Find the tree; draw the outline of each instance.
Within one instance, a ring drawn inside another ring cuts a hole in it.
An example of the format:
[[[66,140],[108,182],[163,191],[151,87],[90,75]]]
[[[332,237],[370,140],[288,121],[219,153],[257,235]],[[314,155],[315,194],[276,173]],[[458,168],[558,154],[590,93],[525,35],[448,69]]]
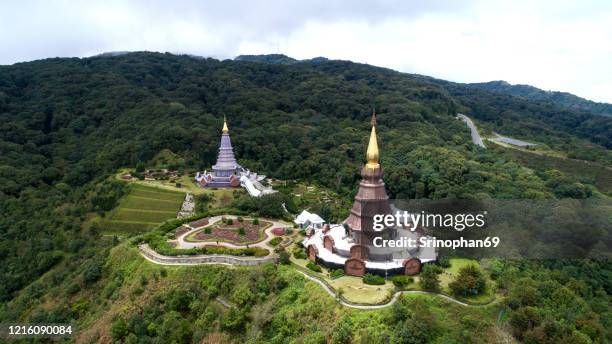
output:
[[[290,264],[290,254],[286,251],[287,250],[283,248],[278,250],[279,257],[279,261],[280,263],[285,265]]]
[[[123,318],[117,318],[113,323],[111,327],[111,332],[112,336],[116,339],[120,339],[124,337],[128,334],[127,324]]]
[[[426,264],[423,268],[419,276],[419,283],[422,289],[428,291],[437,292],[440,288],[440,284],[438,275],[440,271],[439,272],[439,268],[432,264]]]
[[[346,315],[339,320],[337,324],[334,328],[332,336],[332,343],[337,344],[347,344],[351,343],[352,336],[353,332],[351,319]]]
[[[190,324],[186,319],[182,318],[180,314],[174,311],[171,311],[164,314],[163,319],[164,319],[160,329],[160,334],[164,342],[171,343],[190,343],[193,333]]]
[[[474,265],[468,265],[460,269],[459,273],[455,280],[448,285],[452,293],[457,296],[474,296],[484,292],[486,285],[486,280],[481,270]]]
[[[522,339],[522,335],[527,331],[539,325],[542,319],[538,312],[537,308],[528,306],[529,307],[522,307],[512,313],[511,317],[509,322],[512,327],[514,335],[517,339]]]
[[[191,302],[194,298],[194,294],[187,290],[181,289],[172,289],[166,297],[166,304],[169,310],[181,312],[187,311]]]
[[[135,170],[137,173],[141,173],[144,172],[145,168],[146,168],[146,164],[144,162],[140,161],[139,161],[136,166]]]

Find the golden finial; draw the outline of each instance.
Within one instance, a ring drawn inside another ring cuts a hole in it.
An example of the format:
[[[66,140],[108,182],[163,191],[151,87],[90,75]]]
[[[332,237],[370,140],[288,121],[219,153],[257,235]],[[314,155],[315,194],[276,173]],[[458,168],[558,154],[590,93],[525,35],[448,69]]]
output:
[[[224,114],[224,122],[223,126],[222,133],[228,133],[229,131],[227,124],[226,118]]]
[[[371,169],[375,169],[379,168],[379,151],[377,142],[376,129],[376,116],[374,110],[373,113],[371,123],[372,127],[371,129],[371,133],[367,149],[366,156],[367,162],[366,167]]]

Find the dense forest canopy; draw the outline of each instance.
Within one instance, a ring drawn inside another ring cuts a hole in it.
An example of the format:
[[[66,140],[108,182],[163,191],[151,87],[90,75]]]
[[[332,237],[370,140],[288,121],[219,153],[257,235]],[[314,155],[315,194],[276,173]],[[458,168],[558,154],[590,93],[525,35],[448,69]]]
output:
[[[594,102],[566,92],[551,91],[547,91],[528,85],[513,85],[503,81],[493,81],[482,83],[473,83],[469,85],[483,89],[520,97],[530,100],[555,103],[561,106],[576,110],[584,110],[603,115],[612,116],[612,104]]]
[[[581,157],[609,166],[612,135],[612,117],[568,109],[434,79],[346,61],[311,60],[267,63],[210,59],[155,53],[131,53],[87,58],[55,58],[0,67],[0,299],[3,304],[1,321],[24,314],[29,306],[6,303],[23,291],[34,299],[42,294],[37,278],[62,262],[69,265],[49,285],[62,283],[62,278],[80,278],[82,286],[94,283],[103,275],[103,266],[109,249],[94,230],[83,229],[82,224],[90,212],[111,210],[124,192],[122,184],[106,180],[115,170],[149,161],[166,148],[183,158],[185,171],[209,168],[216,158],[223,115],[227,116],[237,159],[245,166],[272,177],[314,183],[333,190],[349,199],[354,193],[364,155],[372,107],[378,112],[379,135],[386,185],[391,198],[575,198],[606,197],[590,178],[558,171],[526,167],[502,151],[472,146],[468,128],[454,117],[462,112],[500,132],[534,139],[566,152],[573,150],[587,152]],[[604,274],[609,274],[609,263],[602,262],[600,275],[585,287],[585,298],[611,290]],[[556,284],[568,282],[550,272]],[[517,301],[517,309],[534,305]],[[593,318],[590,308],[583,311],[585,317]]]
[[[504,134],[515,135],[544,142],[567,152],[578,150],[585,150],[585,145],[590,154],[594,152],[602,159],[610,162],[609,152],[604,151],[597,146],[602,146],[608,149],[612,146],[612,122],[609,116],[601,116],[583,109],[575,109],[564,106],[561,102],[530,100],[509,94],[478,87],[467,84],[460,84],[428,77],[416,76],[420,79],[430,81],[445,88],[452,97],[462,104],[468,107],[470,115],[477,119],[491,123],[494,129]],[[574,137],[583,138],[597,145],[582,144],[575,144]]]

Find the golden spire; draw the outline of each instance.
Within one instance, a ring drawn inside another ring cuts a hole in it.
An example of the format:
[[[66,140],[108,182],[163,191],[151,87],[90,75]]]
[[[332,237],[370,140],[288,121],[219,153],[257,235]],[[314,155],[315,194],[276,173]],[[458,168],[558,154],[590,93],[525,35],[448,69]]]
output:
[[[226,118],[224,114],[224,125],[223,123],[222,133],[228,133],[229,131],[227,124]]]
[[[366,167],[371,169],[375,169],[379,168],[379,151],[377,142],[376,129],[376,115],[374,109],[373,112],[371,122],[372,127],[371,129],[371,133],[367,149],[366,156],[367,162]]]

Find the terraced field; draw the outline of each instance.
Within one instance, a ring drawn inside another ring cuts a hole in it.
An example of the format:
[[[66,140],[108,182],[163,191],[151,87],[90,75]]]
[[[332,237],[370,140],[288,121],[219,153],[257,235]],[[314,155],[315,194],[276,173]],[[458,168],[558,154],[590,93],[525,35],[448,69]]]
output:
[[[177,192],[139,185],[134,184],[129,194],[122,199],[119,205],[100,221],[100,226],[105,234],[129,235],[139,233],[147,230],[169,219],[175,218],[185,197],[184,193]]]

